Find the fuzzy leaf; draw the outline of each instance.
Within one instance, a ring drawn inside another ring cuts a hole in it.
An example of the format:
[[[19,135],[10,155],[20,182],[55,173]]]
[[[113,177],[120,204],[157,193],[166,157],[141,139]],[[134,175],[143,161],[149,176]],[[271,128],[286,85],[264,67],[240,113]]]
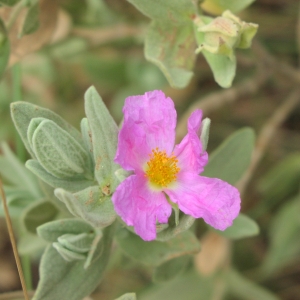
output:
[[[220,235],[231,239],[239,239],[254,236],[259,234],[259,227],[257,223],[246,215],[240,213],[237,218],[233,221],[233,225],[229,227],[225,230],[223,231],[213,229]]]
[[[74,234],[66,233],[57,239],[60,245],[61,245],[65,248],[71,251],[79,253],[87,253],[91,247],[93,239],[94,239],[94,234],[92,233],[86,233]]]
[[[189,82],[193,75],[192,69],[193,69],[196,57],[195,52],[196,44],[193,35],[193,28],[191,23],[184,26],[174,26],[170,23],[164,22],[152,21],[147,33],[145,43],[145,58],[158,66],[164,74],[172,87],[179,88],[185,87]]]
[[[91,167],[94,171],[95,166],[94,165],[94,163],[93,148],[91,132],[89,124],[87,118],[83,118],[81,121],[81,129],[82,137],[84,142],[85,148],[90,155],[89,155],[91,159],[90,165],[91,163]]]
[[[222,14],[222,12],[226,10],[230,10],[231,12],[236,13],[244,9],[256,0],[205,0],[201,5],[202,8],[206,11],[212,14],[216,14],[217,15]]]
[[[39,18],[39,2],[38,2],[28,8],[24,22],[21,33],[20,32],[20,37],[33,33],[38,29],[40,25]]]
[[[201,175],[209,177],[215,177],[223,180],[229,183],[234,185],[241,177],[246,170],[250,162],[255,140],[254,131],[250,128],[244,128],[237,131],[230,136],[210,155],[209,161],[204,171]]]
[[[127,293],[123,295],[122,296],[114,300],[137,300],[136,295],[135,293]]]
[[[95,183],[91,181],[83,178],[78,177],[65,179],[61,179],[54,176],[49,173],[42,167],[38,161],[32,159],[27,161],[25,165],[28,169],[45,182],[51,186],[55,188],[62,188],[69,191],[74,192],[82,190],[94,184]]]
[[[95,176],[102,189],[105,185],[110,188],[110,193],[113,192],[116,187],[119,183],[114,174],[115,171],[120,168],[118,165],[113,162],[117,148],[118,132],[118,127],[107,109],[96,89],[92,85],[85,94],[85,110],[91,131],[91,135],[95,165]]]
[[[41,225],[48,222],[53,220],[57,215],[58,214],[58,210],[51,202],[47,201],[40,201],[32,203],[23,213],[22,220],[22,221],[25,227],[28,231],[32,233],[36,233],[36,228]]]
[[[32,130],[30,130],[33,122],[36,127],[36,119],[32,119],[28,129],[28,139],[39,162],[47,172],[56,177],[64,179],[72,177],[80,174],[88,176],[92,179],[91,170],[85,169],[88,165],[88,155],[84,148],[71,136],[52,121],[46,120],[41,121],[41,118],[38,118],[39,124],[34,131],[33,135],[31,137]]]
[[[61,201],[65,203],[71,213],[76,216],[81,218],[90,224],[94,227],[100,228],[105,227],[109,225],[115,220],[116,216],[112,202],[110,197],[107,197],[100,192],[98,186],[94,186],[73,194],[62,189],[56,189],[55,194]]]
[[[11,113],[13,121],[17,130],[20,135],[23,142],[27,150],[34,159],[35,155],[31,148],[29,142],[27,138],[27,131],[30,123],[33,118],[39,118],[39,117],[51,120],[64,130],[68,132],[80,145],[84,146],[84,144],[79,131],[73,127],[59,116],[50,110],[25,102],[18,101],[11,104]]]
[[[161,242],[167,241],[172,238],[181,233],[186,231],[187,230],[193,225],[195,220],[192,216],[186,215],[182,215],[179,220],[179,224],[176,224],[176,222],[171,223],[170,218],[169,221],[171,224],[165,229],[159,232],[157,231],[158,232],[156,240],[159,241],[163,241]],[[164,225],[166,224],[161,224]]]
[[[184,255],[186,256],[180,256],[180,257],[169,260],[159,266],[155,268],[153,275],[153,280],[156,282],[162,282],[162,283],[170,280],[173,279],[183,272],[187,266],[190,260],[190,256]]]
[[[234,55],[232,59],[225,55],[211,53],[206,50],[201,50],[212,71],[214,76],[215,81],[222,87],[226,88],[230,87],[235,76],[236,70],[236,59]],[[195,25],[194,27],[196,40],[198,45],[204,44],[205,40],[205,33],[197,30],[198,27]],[[208,17],[201,17],[201,19],[206,25],[214,19]]]
[[[133,259],[141,262],[145,264],[150,265],[157,266],[169,260],[183,255],[196,253],[200,251],[200,245],[197,239],[192,232],[186,231],[180,234],[166,242],[155,241],[147,242],[143,241],[140,237],[124,228],[118,231],[116,235],[117,242],[125,253]]]
[[[51,242],[55,242],[61,236],[65,234],[71,234],[75,235],[83,233],[89,233],[93,232],[93,227],[87,223],[81,220],[77,219],[64,219],[60,220],[57,220],[43,224],[37,228],[37,234],[41,237],[47,241]]]
[[[179,25],[179,23],[191,22],[192,19],[196,11],[196,8],[193,3],[189,0],[154,0],[150,1],[146,0],[126,0],[132,4],[144,14],[150,18],[157,20],[163,20],[167,23],[173,23]]]
[[[110,226],[105,229],[103,233],[103,237],[101,245],[99,243],[99,251],[102,251],[100,255],[95,257],[95,259],[88,269],[84,269],[85,260],[69,262],[65,261],[57,251],[51,246],[48,247],[42,257],[40,267],[40,280],[35,294],[32,300],[46,300],[61,299],[62,295],[64,299],[80,300],[91,293],[97,286],[102,278],[105,269],[108,262],[114,229],[114,226]]]

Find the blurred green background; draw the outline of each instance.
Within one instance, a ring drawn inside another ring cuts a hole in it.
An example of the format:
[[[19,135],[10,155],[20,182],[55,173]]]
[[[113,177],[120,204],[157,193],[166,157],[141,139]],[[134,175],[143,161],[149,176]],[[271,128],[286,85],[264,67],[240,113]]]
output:
[[[94,85],[102,97],[116,121],[121,122],[124,99],[129,96],[160,88],[175,101],[179,121],[178,134],[179,139],[184,135],[187,115],[194,108],[203,108],[204,116],[211,118],[212,122],[208,149],[209,153],[234,131],[248,125],[255,130],[258,140],[250,169],[238,186],[243,194],[242,211],[257,221],[261,230],[258,236],[231,242],[217,236],[209,235],[203,236],[202,223],[196,224],[199,238],[202,242],[203,250],[194,260],[198,276],[189,270],[193,260],[189,260],[180,276],[164,284],[154,284],[151,279],[152,269],[136,263],[116,249],[110,267],[92,299],[110,300],[126,292],[136,291],[139,299],[205,300],[228,299],[284,299],[289,300],[300,299],[300,197],[299,193],[300,171],[300,108],[298,104],[300,96],[300,61],[299,57],[300,37],[300,2],[295,0],[258,0],[238,15],[245,21],[260,24],[252,49],[237,51],[238,68],[233,87],[227,90],[222,89],[215,83],[210,69],[202,56],[198,56],[192,81],[185,89],[179,90],[171,88],[161,71],[154,65],[146,60],[143,53],[143,41],[149,20],[125,0],[68,0],[44,1],[40,8],[40,26],[38,30],[22,39],[16,37],[17,28],[12,27],[9,32],[11,43],[11,55],[9,65],[0,82],[0,141],[6,141],[23,162],[29,157],[18,138],[10,117],[9,106],[12,101],[23,100],[52,109],[77,128],[84,115],[83,96],[89,86]],[[0,293],[19,290],[20,285],[3,217],[0,224]],[[231,271],[227,287],[222,280],[222,272],[229,264],[241,273]],[[35,286],[38,279],[38,258],[32,265]],[[0,7],[0,16],[4,21],[10,8]]]

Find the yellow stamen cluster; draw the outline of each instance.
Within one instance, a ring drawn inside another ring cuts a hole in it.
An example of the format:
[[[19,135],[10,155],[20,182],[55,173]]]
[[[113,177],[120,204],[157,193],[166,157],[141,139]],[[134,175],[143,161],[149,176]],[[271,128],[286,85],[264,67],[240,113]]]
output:
[[[151,183],[156,185],[160,187],[167,187],[171,183],[177,179],[177,175],[180,169],[177,165],[178,161],[176,157],[172,154],[171,156],[167,156],[166,151],[161,151],[157,148],[155,148],[150,155],[150,159],[147,163],[145,174],[148,178]]]

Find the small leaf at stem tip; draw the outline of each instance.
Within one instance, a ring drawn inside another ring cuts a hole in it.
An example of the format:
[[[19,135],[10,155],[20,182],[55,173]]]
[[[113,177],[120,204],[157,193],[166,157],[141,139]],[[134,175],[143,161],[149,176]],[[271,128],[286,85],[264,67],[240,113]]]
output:
[[[30,7],[28,9],[24,22],[21,32],[19,35],[19,38],[21,38],[25,35],[28,35],[33,33],[38,30],[39,26],[40,26],[39,15],[40,10],[39,7],[39,2],[36,3]]]
[[[202,145],[203,152],[204,151],[206,151],[208,143],[209,137],[209,133],[211,121],[209,118],[204,118],[201,124],[201,131],[200,138]]]

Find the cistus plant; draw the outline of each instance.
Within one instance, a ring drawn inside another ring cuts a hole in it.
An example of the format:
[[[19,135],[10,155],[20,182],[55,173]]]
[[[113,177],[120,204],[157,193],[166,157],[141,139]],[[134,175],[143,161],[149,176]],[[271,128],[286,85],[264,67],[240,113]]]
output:
[[[277,296],[266,288],[270,279],[277,280],[277,271],[296,259],[300,252],[299,233],[299,204],[298,185],[300,177],[299,152],[283,160],[266,173],[264,164],[257,174],[253,174],[269,142],[282,134],[278,128],[297,103],[300,92],[297,86],[261,132],[257,140],[253,129],[263,118],[257,110],[247,120],[246,111],[255,110],[255,105],[235,106],[222,110],[224,104],[256,93],[263,84],[267,86],[267,94],[275,95],[273,81],[286,76],[299,85],[299,71],[280,65],[276,67],[276,60],[257,44],[251,50],[253,40],[260,31],[257,17],[253,22],[247,12],[240,13],[255,0],[87,0],[83,1],[13,0],[0,0],[0,71],[5,85],[0,85],[0,115],[8,114],[0,122],[13,124],[0,129],[0,138],[10,130],[14,136],[0,146],[0,176],[17,237],[28,289],[32,289],[32,300],[74,300],[99,299],[96,293],[101,282],[103,292],[100,299],[141,300],[249,299],[276,300]],[[31,264],[39,264],[39,281],[34,287],[30,286],[30,256]],[[142,284],[118,287],[118,279],[133,281],[140,276]],[[243,82],[244,66],[249,71],[257,67],[257,74]],[[263,237],[258,244],[254,238],[261,232],[256,220],[262,224]],[[204,101],[189,104],[190,99],[200,94]],[[251,178],[256,188],[244,192]],[[41,48],[39,55],[22,57]],[[19,62],[24,63],[23,73],[31,75],[23,78]],[[219,118],[227,119],[227,126],[220,125]],[[232,111],[240,117],[232,121]],[[279,212],[284,199],[290,199]],[[288,83],[283,81],[279,86],[284,88]],[[220,90],[216,93],[209,94],[214,88]],[[6,216],[1,206],[0,215]]]
[[[38,236],[50,243],[43,254],[40,267],[40,280],[34,299],[54,299],[63,294],[66,299],[80,299],[92,292],[99,283],[108,262],[114,236],[123,250],[130,255],[142,249],[134,250],[136,239],[143,249],[137,258],[158,266],[175,257],[196,253],[200,250],[200,245],[191,227],[196,218],[203,218],[206,223],[226,234],[226,228],[233,227],[240,210],[240,195],[235,187],[221,179],[202,176],[204,169],[209,169],[207,149],[210,120],[202,120],[202,112],[198,109],[191,114],[187,125],[188,133],[179,144],[174,147],[176,120],[176,112],[173,101],[161,91],[151,91],[139,96],[131,96],[126,99],[124,107],[124,120],[119,130],[97,91],[92,87],[85,93],[85,106],[86,116],[81,123],[81,133],[74,128],[53,112],[25,102],[16,102],[11,105],[11,112],[14,123],[28,151],[33,157],[24,165],[46,184],[52,187],[55,196],[64,203],[69,212],[74,218],[63,218],[55,216],[52,220],[36,227]],[[249,163],[254,134],[250,129],[242,130],[239,138],[242,144],[237,146],[234,151],[239,152],[238,148],[247,146],[247,153],[243,153],[244,167]],[[222,160],[226,160],[222,150],[215,159],[223,156]],[[237,167],[237,174],[242,171]],[[32,226],[29,219],[27,226]],[[133,230],[138,236],[132,235]],[[214,177],[218,177],[217,171]]]

